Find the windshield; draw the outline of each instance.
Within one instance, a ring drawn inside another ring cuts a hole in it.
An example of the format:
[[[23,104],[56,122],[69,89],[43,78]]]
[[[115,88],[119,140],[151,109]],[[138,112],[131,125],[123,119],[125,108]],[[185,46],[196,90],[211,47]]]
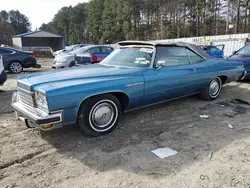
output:
[[[239,50],[236,54],[239,55],[250,55],[250,45],[248,45]]]
[[[86,51],[90,48],[88,47],[82,47],[82,48],[74,50],[68,54],[73,55],[79,55],[85,53],[86,53]]]
[[[128,66],[131,67],[149,67],[152,57],[154,49],[152,48],[146,47],[140,48],[142,47],[131,47],[133,48],[126,47],[128,48],[117,49],[101,62],[101,64],[108,65]]]

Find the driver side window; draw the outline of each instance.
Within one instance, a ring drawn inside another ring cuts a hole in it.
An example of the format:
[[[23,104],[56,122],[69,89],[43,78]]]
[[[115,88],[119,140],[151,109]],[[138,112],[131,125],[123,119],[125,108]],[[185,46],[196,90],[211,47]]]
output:
[[[188,55],[187,54],[186,49],[182,47],[168,46],[159,46],[161,47],[157,47],[156,60],[156,62],[161,61],[166,61],[168,67],[169,66],[174,66],[185,65],[190,64]]]
[[[198,55],[194,52],[190,50],[183,47],[170,46],[166,46],[164,47],[157,47],[156,62],[155,60],[156,64],[158,61],[166,61],[167,66],[173,66],[186,65],[196,63],[198,63],[204,60],[203,58]]]

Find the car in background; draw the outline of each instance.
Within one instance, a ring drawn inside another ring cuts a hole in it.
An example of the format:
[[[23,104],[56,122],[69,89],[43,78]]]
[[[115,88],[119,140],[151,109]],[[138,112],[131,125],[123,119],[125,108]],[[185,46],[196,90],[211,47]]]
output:
[[[63,49],[61,50],[57,50],[59,51],[54,52],[54,56],[62,55],[60,56],[65,55],[66,55],[70,52],[76,50],[85,46],[87,46],[87,44],[74,44],[76,45],[67,46]]]
[[[123,113],[151,105],[172,100],[191,95],[199,94],[206,100],[214,100],[219,97],[223,85],[235,80],[240,79],[245,75],[243,64],[237,61],[229,61],[222,59],[214,59],[204,52],[199,46],[183,43],[146,42],[140,41],[126,41],[118,43],[121,47],[113,52],[100,63],[76,67],[71,69],[55,70],[53,72],[26,74],[20,75],[17,80],[17,92],[13,92],[12,105],[18,117],[25,121],[27,126],[32,122],[34,126],[46,131],[62,127],[64,125],[73,125],[77,124],[84,133],[93,136],[100,136],[111,132],[117,125],[120,117]]]
[[[247,76],[246,74],[245,80],[250,80],[250,44],[248,44],[246,45],[237,51],[234,51],[232,55],[229,58],[228,56],[228,60],[233,60],[233,61],[235,60],[243,62],[246,73],[247,71]]]
[[[92,45],[94,46],[89,46],[91,47],[87,50],[82,50],[82,52],[76,54],[75,61],[76,64],[79,65],[83,65],[97,63],[101,62],[104,59],[114,50],[112,47],[108,46],[103,46],[97,45],[99,46]]]
[[[206,45],[202,46],[202,47],[207,54],[214,58],[224,58],[224,46],[226,45],[218,45],[214,46],[210,45]]]
[[[7,80],[7,76],[4,69],[2,57],[0,54],[0,86],[2,86],[5,82]]]
[[[77,64],[86,64],[97,63],[101,61],[110,54],[113,50],[113,48],[108,46],[102,45],[89,45],[73,51],[69,53],[65,56],[59,56],[55,58],[52,62],[52,68],[55,69],[60,69],[68,67],[72,67],[76,65]],[[87,55],[87,59],[86,57]]]
[[[33,53],[34,52],[23,51],[12,48],[2,47],[0,47],[0,55],[2,55],[3,59],[3,63],[5,70],[7,70],[12,73],[19,73],[23,71],[23,68],[27,68],[36,67],[37,65],[37,61]]]

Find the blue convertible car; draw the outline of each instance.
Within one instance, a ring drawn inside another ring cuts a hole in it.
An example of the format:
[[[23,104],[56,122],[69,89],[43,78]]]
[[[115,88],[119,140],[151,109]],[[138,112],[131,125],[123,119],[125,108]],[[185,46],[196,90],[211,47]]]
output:
[[[28,125],[32,124],[43,130],[51,130],[69,124],[77,124],[84,133],[95,136],[102,135],[110,132],[115,128],[122,113],[154,104],[196,94],[200,94],[205,100],[215,100],[219,95],[223,84],[243,78],[245,74],[242,62],[221,60],[215,60],[210,57],[198,46],[182,43],[154,43],[135,41],[119,42],[120,47],[111,54],[99,64],[90,65],[71,69],[57,70],[44,73],[20,75],[17,82],[17,92],[13,93],[12,105],[20,119],[25,120]]]

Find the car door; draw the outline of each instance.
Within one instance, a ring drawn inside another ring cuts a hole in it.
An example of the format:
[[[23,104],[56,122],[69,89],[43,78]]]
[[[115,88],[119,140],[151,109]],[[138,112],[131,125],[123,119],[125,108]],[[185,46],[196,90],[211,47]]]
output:
[[[87,52],[88,53],[90,53],[92,57],[92,62],[95,63],[100,62],[101,51],[100,47],[94,47],[90,48]]]
[[[181,97],[193,94],[198,92],[200,90],[196,86],[197,77],[196,72],[196,65],[191,63],[191,60],[188,54],[187,49],[183,47],[165,46],[159,46],[156,50],[155,64],[153,69],[149,69],[143,73],[145,80],[145,99],[146,99],[145,103],[148,104],[155,103],[163,101]],[[157,68],[157,62],[166,60],[166,66],[161,68]],[[196,58],[200,61],[205,60],[199,56]]]
[[[212,57],[217,58],[223,58],[223,51],[217,47],[215,46],[210,46],[212,47],[208,47],[207,53]]]

